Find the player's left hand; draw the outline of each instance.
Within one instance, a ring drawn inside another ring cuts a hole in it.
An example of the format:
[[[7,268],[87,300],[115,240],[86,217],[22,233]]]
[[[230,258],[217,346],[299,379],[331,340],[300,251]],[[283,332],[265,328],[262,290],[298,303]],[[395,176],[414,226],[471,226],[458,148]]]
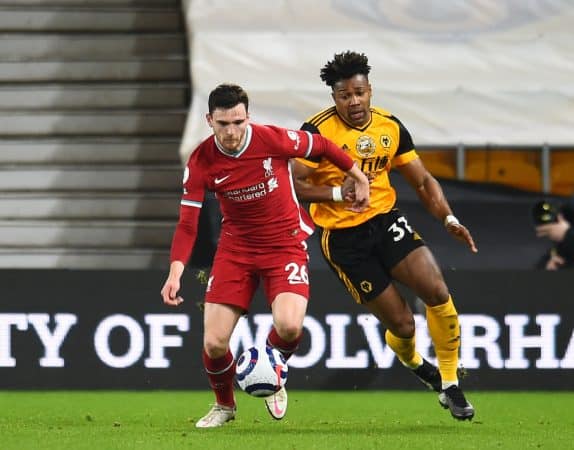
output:
[[[459,223],[452,223],[446,225],[447,231],[458,240],[462,242],[466,243],[469,248],[473,253],[479,252],[472,237],[472,236],[467,228],[463,225]]]

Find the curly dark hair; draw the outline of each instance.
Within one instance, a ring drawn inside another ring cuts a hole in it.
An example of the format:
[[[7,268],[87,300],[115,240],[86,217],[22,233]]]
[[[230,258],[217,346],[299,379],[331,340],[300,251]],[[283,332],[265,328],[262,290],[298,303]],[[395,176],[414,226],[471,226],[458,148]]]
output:
[[[359,73],[368,77],[371,67],[368,63],[368,57],[363,53],[359,53],[351,51],[346,51],[346,52],[335,54],[333,60],[329,61],[321,70],[320,75],[321,79],[329,86],[332,88],[337,81],[348,79]]]

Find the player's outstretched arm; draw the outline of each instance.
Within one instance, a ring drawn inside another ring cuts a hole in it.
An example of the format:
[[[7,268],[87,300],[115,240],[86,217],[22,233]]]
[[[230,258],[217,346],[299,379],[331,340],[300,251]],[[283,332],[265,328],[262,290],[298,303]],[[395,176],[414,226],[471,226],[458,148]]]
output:
[[[354,165],[346,174],[345,182],[340,186],[318,185],[309,182],[308,179],[316,169],[305,165],[295,159],[291,160],[293,177],[295,189],[298,198],[304,201],[315,202],[345,202],[350,203],[349,209],[360,212],[366,208],[369,204],[368,196],[369,194],[367,177]],[[361,187],[360,198],[357,199],[355,191],[357,183]],[[367,196],[366,202],[365,195]]]
[[[470,250],[474,253],[478,251],[470,231],[463,225],[458,220],[454,215],[439,183],[428,171],[424,166],[421,160],[417,158],[404,165],[399,166],[398,169],[408,182],[416,191],[419,198],[426,208],[434,217],[443,222],[448,232],[458,240],[466,244]]]
[[[292,171],[295,190],[297,195],[300,200],[311,202],[321,202],[334,201],[336,200],[333,195],[333,187],[325,185],[315,185],[308,181],[308,179],[316,169],[305,165],[293,158],[290,162],[292,165]]]
[[[161,295],[165,304],[172,306],[177,306],[183,302],[183,298],[177,295],[180,288],[180,279],[183,273],[185,266],[191,255],[197,235],[197,229],[199,218],[200,208],[180,205],[180,217],[173,236],[170,257],[171,262],[168,276],[161,291]]]

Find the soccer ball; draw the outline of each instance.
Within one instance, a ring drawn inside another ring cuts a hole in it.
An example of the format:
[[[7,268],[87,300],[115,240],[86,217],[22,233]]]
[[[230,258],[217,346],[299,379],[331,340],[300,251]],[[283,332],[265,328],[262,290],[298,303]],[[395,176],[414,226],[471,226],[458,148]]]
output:
[[[236,368],[236,379],[237,383],[242,390],[251,395],[257,397],[266,397],[271,395],[278,391],[285,385],[287,378],[288,367],[284,358],[278,350],[268,346],[256,346],[246,350],[238,357]]]

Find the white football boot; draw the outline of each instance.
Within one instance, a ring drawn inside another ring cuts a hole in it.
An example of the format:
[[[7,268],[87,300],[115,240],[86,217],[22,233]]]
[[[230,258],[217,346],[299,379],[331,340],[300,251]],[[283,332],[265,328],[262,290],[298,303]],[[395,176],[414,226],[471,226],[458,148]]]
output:
[[[269,413],[274,419],[279,420],[285,416],[287,408],[288,402],[288,398],[287,393],[285,387],[282,387],[280,390],[264,399],[266,407]]]
[[[236,409],[231,407],[215,404],[206,415],[197,421],[195,425],[198,428],[207,428],[218,427],[223,425],[229,421],[234,420],[236,411]]]

